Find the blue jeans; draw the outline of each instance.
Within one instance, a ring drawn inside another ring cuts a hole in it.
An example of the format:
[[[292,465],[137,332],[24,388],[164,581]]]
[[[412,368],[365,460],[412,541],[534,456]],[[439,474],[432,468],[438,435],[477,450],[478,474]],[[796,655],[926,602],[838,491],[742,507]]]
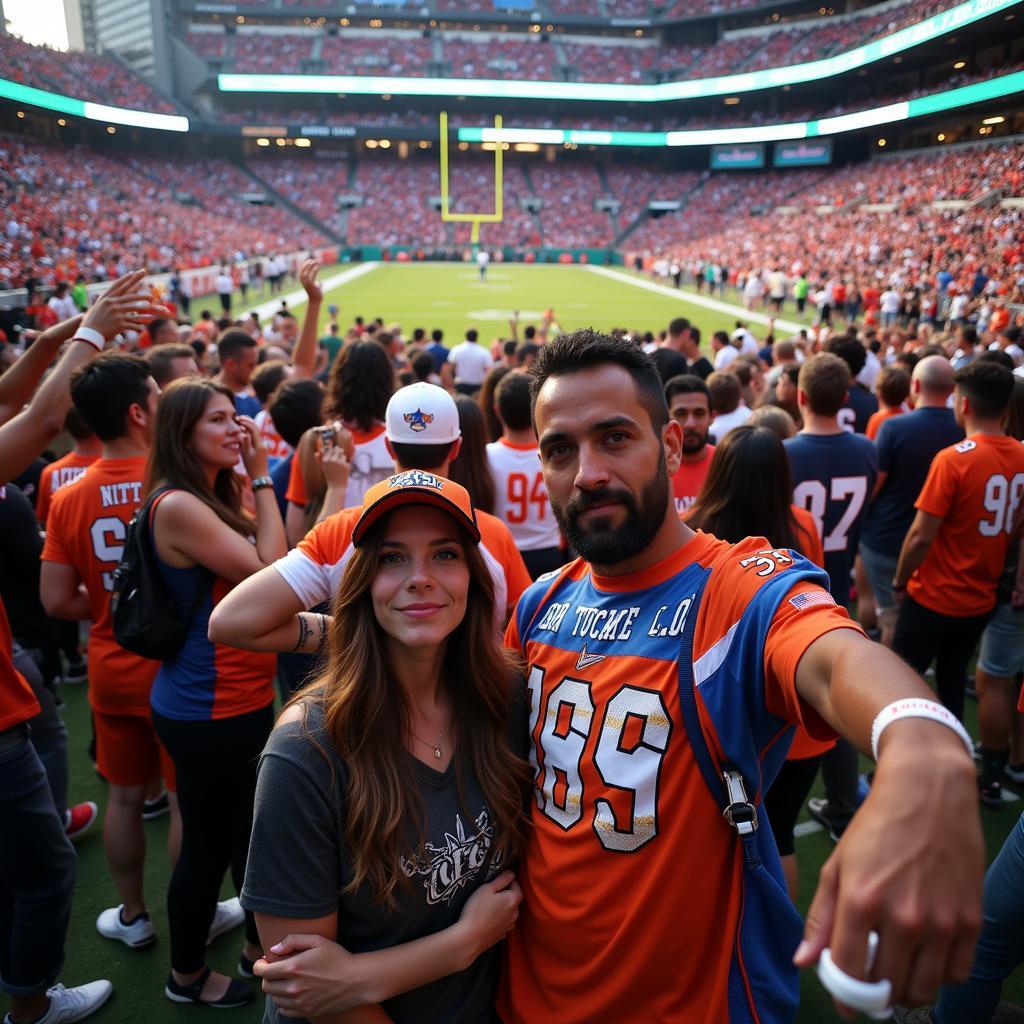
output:
[[[29,738],[27,724],[0,732],[0,990],[12,996],[31,996],[43,992],[55,982],[63,966],[65,938],[69,924],[76,871],[76,855],[57,813],[44,767]]]
[[[987,1024],[995,1013],[1000,999],[1002,982],[1024,961],[1024,817],[1022,815],[985,876],[982,929],[975,952],[975,960],[969,980],[964,985],[943,987],[934,1015],[937,1024]]]

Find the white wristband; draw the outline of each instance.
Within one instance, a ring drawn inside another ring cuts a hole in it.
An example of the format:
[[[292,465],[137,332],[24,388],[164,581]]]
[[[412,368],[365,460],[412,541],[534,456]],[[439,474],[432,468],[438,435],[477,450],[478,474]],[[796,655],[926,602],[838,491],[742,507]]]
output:
[[[871,743],[872,754],[877,763],[878,757],[878,744],[883,731],[896,720],[907,718],[924,718],[944,725],[958,734],[964,743],[969,756],[973,759],[974,747],[972,739],[962,723],[944,706],[934,701],[920,698],[907,698],[889,703],[876,717],[872,726]]]
[[[92,328],[80,326],[75,333],[72,339],[74,341],[83,341],[95,347],[98,351],[102,351],[105,345],[105,339],[102,333]]]

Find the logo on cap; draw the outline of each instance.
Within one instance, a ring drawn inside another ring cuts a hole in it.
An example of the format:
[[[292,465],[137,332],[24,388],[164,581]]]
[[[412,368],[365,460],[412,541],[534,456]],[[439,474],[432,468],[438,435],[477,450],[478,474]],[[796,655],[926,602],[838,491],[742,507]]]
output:
[[[411,470],[394,476],[389,479],[389,488],[419,487],[430,487],[440,491],[444,489],[444,481],[433,474],[417,470]]]
[[[409,425],[411,430],[415,432],[421,432],[434,421],[434,414],[424,412],[419,408],[414,412],[404,414],[403,419]]]

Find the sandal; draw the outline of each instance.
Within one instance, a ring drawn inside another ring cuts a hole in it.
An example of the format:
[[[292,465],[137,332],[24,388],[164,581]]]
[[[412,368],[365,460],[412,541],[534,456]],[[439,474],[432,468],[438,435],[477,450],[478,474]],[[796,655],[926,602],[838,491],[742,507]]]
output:
[[[246,1005],[253,1000],[254,994],[251,988],[239,980],[230,980],[226,992],[216,1001],[202,1000],[201,995],[202,989],[212,972],[211,968],[207,967],[197,980],[186,985],[179,984],[175,981],[173,974],[169,974],[165,990],[165,994],[169,1000],[181,1004],[194,1004],[208,1006],[214,1008],[236,1008]]]

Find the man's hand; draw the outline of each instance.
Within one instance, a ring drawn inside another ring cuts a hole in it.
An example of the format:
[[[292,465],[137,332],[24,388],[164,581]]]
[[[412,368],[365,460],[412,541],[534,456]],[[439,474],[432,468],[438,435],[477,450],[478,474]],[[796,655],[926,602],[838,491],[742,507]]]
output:
[[[969,977],[980,927],[984,850],[978,811],[974,768],[956,734],[923,720],[904,720],[891,725],[882,738],[882,752],[869,796],[825,865],[807,917],[804,938],[793,960],[799,968],[814,966],[824,948],[830,947],[834,964],[854,979],[891,981],[894,1002],[912,1005],[927,1003],[943,983],[961,983]],[[869,931],[879,933],[878,955],[869,977],[865,969]],[[839,1006],[840,1013],[850,1017],[848,1008]]]
[[[313,259],[308,259],[302,265],[300,271],[300,281],[310,302],[319,303],[323,301],[323,292],[317,278],[321,268],[320,261]]]
[[[263,958],[256,960],[254,974],[262,979],[263,991],[273,998],[283,1017],[311,1019],[345,1011],[366,1003],[362,991],[362,979],[357,976],[358,958],[336,943],[320,935],[289,935],[270,950],[275,959],[272,963]]]
[[[145,270],[138,270],[122,276],[105,292],[83,316],[80,325],[98,331],[109,341],[122,332],[130,330],[139,331],[155,318],[167,313],[166,307],[153,302],[151,294],[142,284],[146,276]]]

